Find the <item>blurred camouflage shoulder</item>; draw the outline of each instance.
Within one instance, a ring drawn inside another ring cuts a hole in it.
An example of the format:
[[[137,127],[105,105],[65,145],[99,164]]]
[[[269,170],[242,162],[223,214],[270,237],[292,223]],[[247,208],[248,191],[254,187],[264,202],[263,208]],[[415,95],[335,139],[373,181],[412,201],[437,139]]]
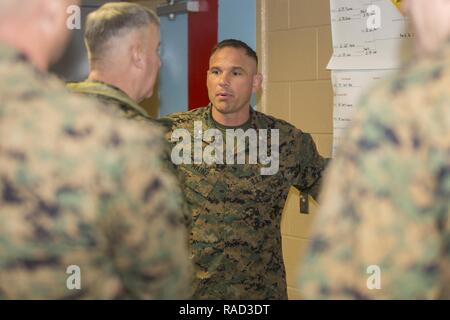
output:
[[[318,213],[300,277],[300,286],[305,297],[315,299],[450,299],[450,251],[442,248],[450,248],[450,201],[450,89],[450,43],[444,51],[430,59],[420,59],[381,83],[362,99],[359,109],[327,173],[321,208]],[[381,287],[376,289],[371,288],[371,276],[369,267],[378,267],[381,274]]]

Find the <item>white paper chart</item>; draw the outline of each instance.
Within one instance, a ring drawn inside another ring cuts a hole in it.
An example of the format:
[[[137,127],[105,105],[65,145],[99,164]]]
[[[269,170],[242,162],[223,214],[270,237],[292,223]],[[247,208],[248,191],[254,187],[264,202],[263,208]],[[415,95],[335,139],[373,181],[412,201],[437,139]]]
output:
[[[338,147],[345,131],[350,124],[353,116],[353,114],[358,107],[358,103],[361,97],[365,94],[367,90],[374,86],[379,81],[393,72],[393,70],[382,69],[384,70],[366,70],[332,71],[332,81],[334,96],[333,123],[333,157],[336,149]]]
[[[395,5],[389,0],[330,0],[333,49],[333,55],[328,65],[327,69],[391,69],[400,67],[411,55],[413,33],[408,19],[403,16]]]

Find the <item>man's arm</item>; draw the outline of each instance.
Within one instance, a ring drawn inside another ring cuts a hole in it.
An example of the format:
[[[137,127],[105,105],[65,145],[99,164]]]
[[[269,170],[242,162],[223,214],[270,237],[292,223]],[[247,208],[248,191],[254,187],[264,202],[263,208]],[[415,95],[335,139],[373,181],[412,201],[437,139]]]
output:
[[[300,159],[299,164],[299,171],[294,185],[298,190],[309,194],[316,200],[318,198],[322,183],[322,178],[323,172],[328,164],[329,160],[322,157],[318,152],[315,143],[310,134],[304,133],[299,130],[297,131],[296,148],[296,153]]]

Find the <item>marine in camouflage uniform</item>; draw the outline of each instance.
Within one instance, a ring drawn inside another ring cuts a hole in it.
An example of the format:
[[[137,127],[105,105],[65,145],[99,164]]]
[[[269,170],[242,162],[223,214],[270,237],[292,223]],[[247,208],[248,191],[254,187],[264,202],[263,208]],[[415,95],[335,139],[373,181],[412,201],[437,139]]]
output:
[[[36,70],[19,52],[0,43],[0,299],[52,299],[81,298],[110,299],[115,298],[172,299],[189,297],[190,265],[185,237],[186,231],[180,220],[179,199],[181,195],[174,177],[163,172],[159,155],[164,140],[159,130],[118,118],[107,108],[90,99],[69,94],[58,79]],[[79,266],[81,271],[81,290],[70,290],[66,287],[68,276],[66,270],[71,265]]]
[[[321,208],[313,231],[312,242],[306,256],[300,279],[302,293],[306,298],[361,299],[434,299],[439,298],[450,299],[450,69],[450,42],[445,49],[433,57],[416,61],[403,71],[379,86],[364,99],[349,131],[326,176]],[[380,275],[380,288],[376,289],[376,275]],[[378,272],[373,266],[379,267]]]
[[[108,3],[89,14],[86,24],[85,39],[90,60],[90,73],[86,81],[68,83],[66,87],[73,92],[93,97],[107,105],[113,111],[120,116],[134,121],[143,122],[153,128],[162,126],[149,115],[137,102],[150,97],[153,92],[153,88],[160,66],[160,60],[158,48],[160,36],[159,19],[153,11],[135,3]],[[164,167],[171,175],[175,175],[182,181],[170,159],[170,147],[166,141],[161,154]],[[184,223],[189,224],[190,216],[183,196],[179,200]],[[136,68],[136,63],[133,59],[137,54],[134,50],[138,47],[140,68]]]
[[[244,130],[250,129],[279,129],[279,171],[273,175],[261,175],[261,164],[182,164],[177,167],[186,179],[184,192],[192,211],[192,225],[190,241],[195,268],[194,299],[287,299],[285,272],[282,253],[280,224],[282,212],[290,187],[293,186],[316,197],[321,179],[321,174],[326,162],[318,153],[310,135],[299,130],[288,123],[250,109],[250,119],[240,128]],[[162,120],[170,127],[168,138],[175,129],[186,129],[194,139],[194,121],[201,121],[203,132],[209,129],[219,129],[224,133],[226,128],[214,121],[211,114],[212,107],[208,106],[188,112],[172,114]],[[203,148],[211,143],[204,139]],[[235,148],[235,156],[240,151]]]

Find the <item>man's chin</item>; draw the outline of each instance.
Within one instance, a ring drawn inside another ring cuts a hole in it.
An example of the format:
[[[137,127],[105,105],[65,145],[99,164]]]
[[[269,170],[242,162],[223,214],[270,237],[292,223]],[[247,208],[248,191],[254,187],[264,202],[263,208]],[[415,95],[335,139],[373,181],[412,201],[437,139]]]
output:
[[[213,104],[214,109],[219,112],[223,114],[227,114],[235,112],[233,110],[234,108],[227,103],[225,102],[217,102]]]
[[[214,106],[214,109],[218,112],[222,114],[229,114],[233,113],[233,110],[229,108],[226,107]]]

